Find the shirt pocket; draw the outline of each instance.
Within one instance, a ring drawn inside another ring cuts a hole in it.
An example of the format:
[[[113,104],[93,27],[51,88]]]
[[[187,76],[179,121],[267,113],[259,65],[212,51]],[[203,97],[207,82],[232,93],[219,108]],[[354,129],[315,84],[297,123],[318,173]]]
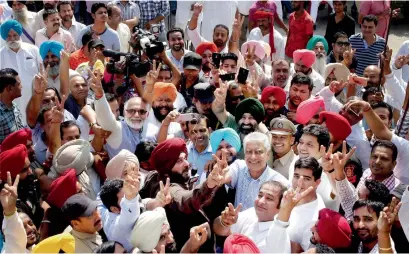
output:
[[[34,57],[32,56],[26,56],[24,62],[25,69],[28,73],[25,74],[33,73],[37,74],[38,73],[38,69],[37,62],[36,62]]]

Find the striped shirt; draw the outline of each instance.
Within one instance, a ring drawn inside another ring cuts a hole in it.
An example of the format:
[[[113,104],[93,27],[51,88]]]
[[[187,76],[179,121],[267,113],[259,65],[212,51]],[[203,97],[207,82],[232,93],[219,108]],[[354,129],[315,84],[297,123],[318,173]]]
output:
[[[137,16],[139,19],[140,15],[140,9],[138,5],[136,3],[129,1],[124,5],[119,1],[112,1],[111,3],[116,5],[121,11],[121,16],[123,21],[136,18]]]
[[[170,8],[169,1],[167,0],[158,0],[160,1],[154,0],[139,0],[138,3],[140,10],[141,13],[139,26],[144,27],[146,23],[154,19],[158,16],[160,15],[166,17],[168,16],[170,12]],[[160,32],[164,32],[165,30],[165,24],[163,19],[159,24],[160,24]]]
[[[353,49],[357,49],[355,55],[358,61],[356,71],[356,75],[362,76],[365,68],[370,65],[375,65],[377,66],[379,62],[379,58],[378,54],[383,52],[385,44],[385,39],[377,35],[376,35],[376,40],[373,44],[369,46],[363,37],[362,33],[358,33],[351,36],[349,40]]]

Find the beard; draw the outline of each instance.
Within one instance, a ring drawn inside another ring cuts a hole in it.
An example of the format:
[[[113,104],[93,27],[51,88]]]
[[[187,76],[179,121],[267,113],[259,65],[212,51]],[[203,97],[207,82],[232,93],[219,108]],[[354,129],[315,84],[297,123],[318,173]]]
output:
[[[140,130],[142,128],[143,124],[143,120],[135,118],[128,118],[126,117],[124,118],[126,123],[129,127],[133,129]],[[139,120],[141,121],[136,123],[132,121],[135,121]]]
[[[319,58],[317,55],[315,63],[313,64],[312,69],[313,69],[317,72],[322,76],[324,75],[326,66],[326,59],[324,55],[320,55]]]
[[[17,21],[23,25],[23,24],[26,25],[28,20],[27,14],[28,14],[27,6],[21,9],[22,10],[13,11],[13,15],[16,21]]]
[[[175,242],[172,243],[165,246],[165,253],[179,253],[177,249],[176,244]]]
[[[59,64],[55,64],[54,66],[52,65],[50,65],[50,67],[48,75],[52,76],[56,76],[59,75],[60,69]]]
[[[246,135],[255,131],[256,129],[256,127],[250,124],[240,124],[239,130],[241,134],[245,134]]]
[[[6,41],[8,47],[12,49],[16,49],[20,48],[22,42],[21,37],[19,40],[15,41]]]
[[[210,63],[206,63],[202,65],[202,71],[205,73],[207,73],[211,71]]]
[[[71,16],[67,15],[63,17],[62,16],[62,21],[67,22],[72,21],[73,17],[74,16],[69,17]]]
[[[190,165],[189,167],[188,165],[181,174],[174,172],[170,172],[169,174],[170,182],[173,183],[177,183],[184,184],[189,181],[190,177],[191,179],[191,173],[190,175],[191,169]]]
[[[166,106],[161,106],[157,107],[152,107],[154,114],[155,118],[160,122],[161,122],[165,119],[169,112],[170,112],[174,109],[173,108]],[[163,115],[162,116],[161,111],[162,109],[166,109],[168,111],[167,114]]]
[[[175,44],[172,46],[172,50],[179,52],[179,51],[183,50],[184,46],[184,45],[179,44]]]
[[[226,42],[223,41],[219,39],[215,40],[214,39],[214,44],[219,48],[224,46]]]

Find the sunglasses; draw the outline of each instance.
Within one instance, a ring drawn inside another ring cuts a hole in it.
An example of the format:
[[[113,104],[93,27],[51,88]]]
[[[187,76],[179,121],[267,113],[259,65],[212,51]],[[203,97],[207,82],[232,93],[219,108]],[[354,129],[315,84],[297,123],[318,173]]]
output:
[[[335,43],[339,46],[350,46],[350,42],[339,42],[341,41]]]
[[[145,115],[147,112],[147,110],[143,109],[137,109],[139,110],[135,109],[126,109],[126,112],[132,115],[134,115],[137,111],[139,114],[140,115]]]
[[[231,100],[234,101],[238,100],[238,99],[242,101],[243,100],[245,99],[244,95],[239,95],[241,96],[235,96],[231,97]]]

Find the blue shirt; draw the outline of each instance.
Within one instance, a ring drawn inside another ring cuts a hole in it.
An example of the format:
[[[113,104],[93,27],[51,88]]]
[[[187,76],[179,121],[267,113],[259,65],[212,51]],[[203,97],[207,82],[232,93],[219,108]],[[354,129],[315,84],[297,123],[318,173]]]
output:
[[[261,176],[257,179],[253,179],[250,174],[247,166],[245,160],[236,159],[234,163],[229,166],[229,172],[232,178],[229,187],[232,188],[236,188],[235,201],[235,207],[240,203],[242,203],[242,211],[243,211],[249,208],[254,207],[254,202],[257,196],[258,196],[259,190],[262,184],[270,180],[277,181],[281,183],[285,186],[289,188],[290,186],[289,182],[284,176],[267,166]]]
[[[356,50],[355,56],[357,60],[357,64],[356,73],[357,75],[362,76],[365,68],[370,65],[375,65],[377,66],[379,62],[379,58],[378,54],[383,52],[385,44],[385,39],[375,34],[376,38],[374,43],[369,46],[363,37],[362,33],[357,33],[359,34],[352,35],[349,39],[352,48]]]
[[[120,51],[120,41],[119,36],[116,31],[110,28],[106,24],[106,30],[101,34],[97,34],[104,43],[105,49],[110,49],[116,51]],[[91,24],[80,31],[76,39],[75,45],[76,43],[77,48],[81,48],[83,46],[82,43],[82,37],[86,32],[91,30],[92,26]]]
[[[192,165],[192,168],[197,170],[197,176],[201,176],[204,171],[204,168],[206,164],[209,160],[212,160],[212,148],[210,142],[208,145],[206,149],[200,153],[198,153],[194,146],[192,142],[187,143],[188,158],[188,162]]]

